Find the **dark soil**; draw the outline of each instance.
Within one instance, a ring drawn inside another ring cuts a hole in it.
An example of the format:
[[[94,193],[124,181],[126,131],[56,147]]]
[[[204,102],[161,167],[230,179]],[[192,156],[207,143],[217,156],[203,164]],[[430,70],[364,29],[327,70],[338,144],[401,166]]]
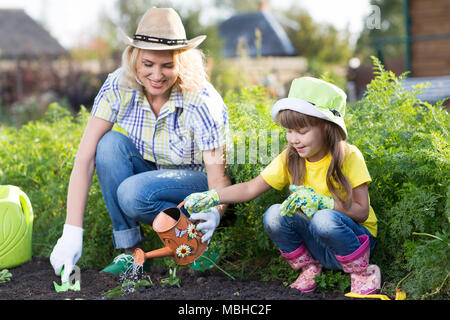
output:
[[[121,276],[101,273],[97,270],[81,269],[81,291],[70,291],[57,293],[54,288],[53,281],[61,285],[60,278],[55,275],[48,259],[40,258],[34,258],[20,267],[8,269],[12,275],[12,280],[0,284],[0,300],[100,300],[118,299],[133,300],[346,300],[343,294],[332,293],[325,295],[315,293],[305,294],[295,289],[283,285],[281,281],[263,282],[252,280],[233,280],[217,269],[211,269],[203,272],[184,267],[177,270],[177,277],[181,279],[180,287],[165,285],[161,285],[160,280],[169,277],[168,269],[151,265],[150,271],[142,274],[154,284],[148,287],[139,287],[135,292],[114,298],[106,297],[105,292],[122,285]]]

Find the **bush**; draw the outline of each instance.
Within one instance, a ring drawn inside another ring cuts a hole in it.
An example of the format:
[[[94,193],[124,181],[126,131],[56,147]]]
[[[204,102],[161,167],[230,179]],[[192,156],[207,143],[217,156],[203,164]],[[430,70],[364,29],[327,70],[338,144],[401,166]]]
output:
[[[420,87],[408,92],[402,89],[401,80],[375,60],[376,78],[369,84],[362,100],[349,106],[346,118],[349,134],[349,142],[356,145],[363,153],[373,180],[369,187],[371,202],[379,220],[377,247],[372,261],[380,266],[384,281],[383,293],[393,294],[399,284],[412,299],[448,298],[450,190],[448,183],[449,162],[448,115],[439,103],[434,106],[417,99]],[[29,122],[20,129],[0,126],[0,183],[20,186],[31,200],[35,214],[33,240],[33,256],[48,256],[61,233],[65,217],[67,187],[75,156],[89,113],[83,108],[75,118],[65,109],[56,104],[52,104],[43,120]],[[230,206],[211,243],[222,251],[221,265],[235,276],[243,278],[256,277],[262,280],[278,279],[290,283],[298,276],[298,272],[292,270],[281,256],[263,228],[262,215],[271,204],[282,202],[288,193],[271,190],[251,202]],[[263,137],[265,130],[278,129],[270,117],[270,109],[273,103],[262,88],[253,87],[228,92],[224,98],[229,110],[234,150],[229,150],[227,170],[237,183],[253,179],[268,164],[253,158],[249,151],[262,136],[270,147],[273,139],[278,141],[281,150],[286,142],[284,135]],[[109,263],[116,254],[111,241],[112,226],[103,200],[96,176],[94,175],[85,215],[85,231],[83,255],[78,265],[82,267],[99,268]],[[340,272],[327,270],[319,279],[318,292],[333,290],[346,291],[349,286],[348,276]],[[153,249],[161,243],[154,232],[147,232],[148,239],[143,248]],[[237,161],[239,145],[244,145],[245,163]],[[160,260],[172,267],[173,261],[169,258]],[[269,158],[275,157],[268,148]]]
[[[433,291],[438,298],[448,296],[448,283],[444,283],[448,276],[449,246],[448,237],[450,212],[448,203],[450,198],[448,180],[450,152],[448,131],[449,125],[449,118],[441,103],[434,105],[418,100],[417,96],[424,86],[420,85],[409,91],[402,88],[401,81],[405,76],[396,77],[393,72],[385,70],[378,60],[374,58],[374,68],[376,77],[368,86],[363,98],[349,109],[346,120],[349,130],[349,141],[359,147],[365,157],[373,181],[369,186],[371,202],[379,220],[378,243],[373,260],[381,266],[382,273],[387,289],[393,289],[397,282],[404,277],[409,276],[401,283],[411,298],[428,298]]]
[[[79,142],[90,113],[83,108],[75,119],[68,110],[55,103],[50,105],[45,116],[42,120],[29,122],[19,129],[11,127],[0,127],[0,184],[9,184],[18,186],[27,194],[31,201],[34,213],[33,238],[33,256],[49,256],[57,240],[61,234],[66,214],[66,200],[68,183]],[[83,258],[80,262],[80,266],[97,266],[106,263],[103,252],[111,252],[112,248],[110,238],[111,226],[98,183],[95,176],[89,196],[85,218],[85,224],[86,228],[84,240]]]

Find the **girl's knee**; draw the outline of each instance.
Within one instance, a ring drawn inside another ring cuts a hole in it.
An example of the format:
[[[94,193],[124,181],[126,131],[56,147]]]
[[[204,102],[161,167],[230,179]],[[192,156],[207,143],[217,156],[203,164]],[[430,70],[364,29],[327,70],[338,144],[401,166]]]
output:
[[[336,224],[335,214],[333,210],[326,209],[322,210],[316,212],[311,218],[310,227],[314,233],[320,236],[325,236],[325,237],[335,230]]]
[[[275,204],[268,208],[264,214],[263,220],[264,226],[266,230],[269,234],[274,233],[275,233],[280,230],[281,224],[281,220],[282,216],[280,214],[280,204]]]

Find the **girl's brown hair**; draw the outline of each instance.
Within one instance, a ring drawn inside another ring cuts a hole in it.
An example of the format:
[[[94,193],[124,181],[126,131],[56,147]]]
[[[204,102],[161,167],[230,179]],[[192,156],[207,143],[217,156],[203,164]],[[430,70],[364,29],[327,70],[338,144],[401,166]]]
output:
[[[345,153],[345,136],[341,128],[332,122],[315,117],[310,116],[291,110],[282,110],[277,117],[277,122],[285,128],[293,130],[298,130],[305,127],[312,127],[317,126],[321,128],[324,134],[324,145],[330,153],[332,158],[327,172],[326,183],[333,197],[343,203],[346,208],[350,206],[352,199],[352,189],[348,180],[342,171],[342,165]],[[301,157],[293,146],[289,145],[287,149],[286,165],[293,180],[293,184],[300,185],[303,183],[305,172],[305,160]]]

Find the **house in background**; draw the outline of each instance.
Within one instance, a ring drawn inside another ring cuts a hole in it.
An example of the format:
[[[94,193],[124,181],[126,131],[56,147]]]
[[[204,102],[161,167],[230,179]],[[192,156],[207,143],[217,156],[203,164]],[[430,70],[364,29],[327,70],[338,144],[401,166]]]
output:
[[[415,85],[426,82],[429,86],[417,98],[432,103],[446,99],[445,105],[450,109],[450,0],[403,0],[404,15],[406,34],[403,38],[391,38],[377,39],[379,55],[380,60],[385,62],[385,67],[398,75],[409,70],[408,78],[403,83],[404,89],[411,89]],[[361,96],[366,86],[374,77],[371,66],[362,66],[358,69],[349,71],[349,81],[354,81],[357,97]],[[383,58],[383,44],[406,43],[405,57],[404,61],[395,61]]]
[[[404,0],[406,20],[406,59],[407,69],[411,71],[410,77],[404,81],[403,86],[409,90],[412,86],[421,83],[429,83],[429,88],[424,89],[418,97],[423,100],[432,103],[446,99],[445,105],[449,108],[450,102],[450,0],[433,0],[432,6],[428,0]]]
[[[251,12],[236,14],[219,24],[219,36],[224,39],[225,44],[223,54],[225,58],[234,58],[239,56],[241,50],[245,50],[248,56],[253,57],[264,56],[262,57],[273,56],[292,56],[296,55],[295,49],[282,26],[275,16],[271,12],[267,6],[262,5],[259,11],[255,12]]]
[[[50,102],[61,101],[68,103],[75,113],[83,105],[89,108],[108,73],[114,70],[120,62],[113,58],[103,59],[77,59],[44,29],[39,23],[35,21],[21,9],[0,9],[0,107],[8,111],[16,110],[16,105],[30,107],[38,105],[43,112]],[[95,48],[97,42],[94,38],[88,46]]]
[[[298,28],[298,24],[285,18],[278,17],[273,14],[267,4],[262,2],[259,7],[259,11],[253,12],[239,13],[220,23],[218,28],[219,32],[219,37],[224,40],[223,56],[234,68],[252,76],[252,80],[253,84],[261,84],[271,89],[273,95],[281,97],[287,94],[286,90],[289,86],[291,80],[305,72],[307,64],[306,59],[298,56],[292,44],[283,27]]]
[[[450,76],[450,0],[435,0],[431,3],[426,0],[405,0],[406,22],[406,35],[407,51],[406,55],[407,65],[407,69],[411,70],[411,77],[429,77]]]
[[[23,58],[38,58],[43,56],[56,58],[68,54],[64,47],[60,45],[58,41],[51,36],[42,26],[31,18],[21,9],[0,9],[0,53],[2,59],[11,59],[13,60]]]
[[[22,9],[0,9],[0,98],[3,104],[10,104],[16,101],[20,101],[33,90],[36,78],[41,78],[46,72],[45,68],[40,68],[39,71],[33,72],[32,65],[42,65],[43,60],[51,60],[68,55],[67,50],[58,43],[42,26],[31,18]],[[41,86],[45,86],[45,83],[40,83]]]

